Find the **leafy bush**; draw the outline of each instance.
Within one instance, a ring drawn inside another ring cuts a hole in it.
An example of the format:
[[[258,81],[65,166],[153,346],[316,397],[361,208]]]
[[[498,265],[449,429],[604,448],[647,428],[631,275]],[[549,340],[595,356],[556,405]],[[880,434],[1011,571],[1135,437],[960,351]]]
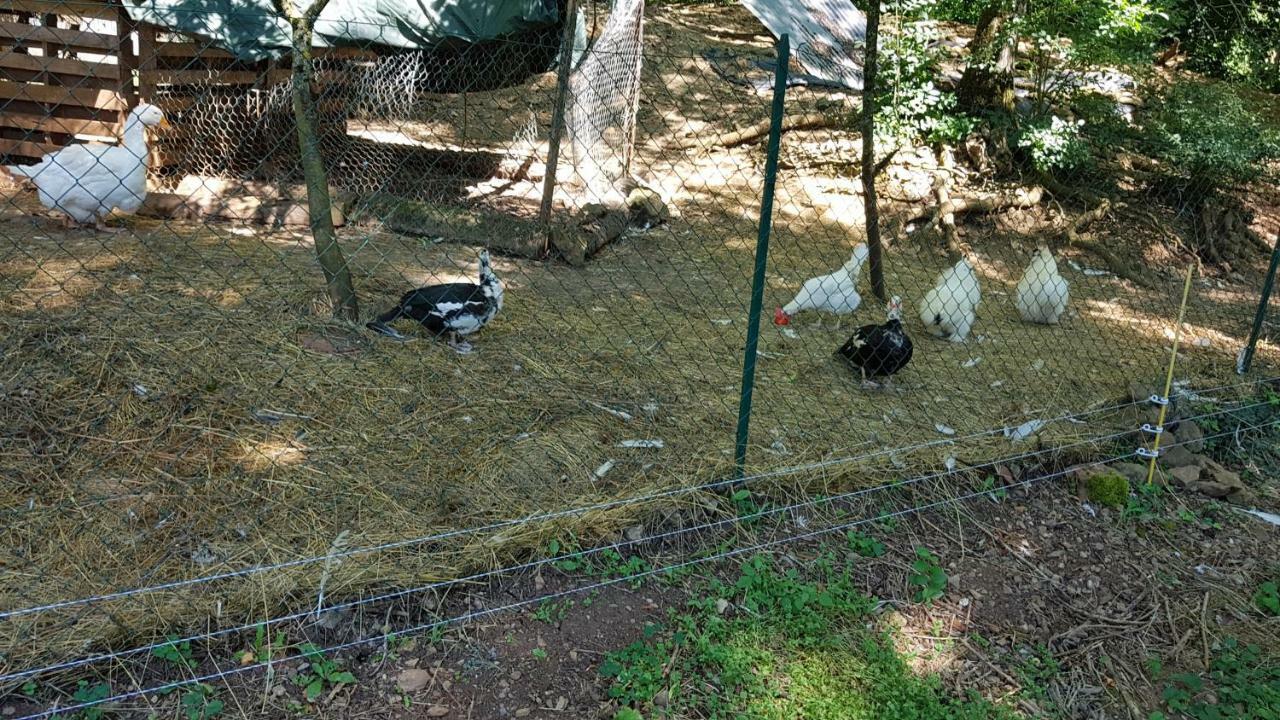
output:
[[[1153,106],[1149,118],[1149,152],[1169,165],[1173,179],[1180,188],[1208,196],[1222,186],[1258,179],[1263,174],[1263,162],[1280,156],[1280,135],[1275,127],[1269,127],[1261,115],[1250,109],[1235,90],[1219,83],[1181,83],[1172,86]]]
[[[1183,43],[1193,69],[1229,79],[1247,82],[1273,92],[1280,92],[1280,44],[1280,5],[1272,0],[1239,0],[1232,2],[1205,2],[1201,0],[1170,0],[1171,27]]]
[[[934,81],[942,54],[937,42],[941,36],[937,25],[930,14],[937,3],[933,0],[897,0],[886,5],[886,9],[899,15],[900,22],[895,31],[884,32],[880,39],[881,68],[877,135],[894,139],[904,144],[919,140],[930,142],[957,142],[971,132],[974,126],[973,120],[958,113],[954,94],[936,88]]]
[[[1088,147],[1081,137],[1080,130],[1084,121],[1068,122],[1053,114],[1044,120],[1033,121],[1023,128],[1018,139],[1018,146],[1026,151],[1032,164],[1039,170],[1046,173],[1077,168],[1089,158]]]

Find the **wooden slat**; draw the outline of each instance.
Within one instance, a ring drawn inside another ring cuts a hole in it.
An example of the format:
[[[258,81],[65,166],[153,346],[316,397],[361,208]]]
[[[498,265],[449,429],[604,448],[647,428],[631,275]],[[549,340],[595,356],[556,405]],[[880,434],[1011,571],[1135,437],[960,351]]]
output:
[[[148,70],[139,72],[143,83],[156,84],[174,84],[179,85],[209,82],[233,85],[252,85],[261,78],[261,74],[253,71],[227,71],[204,69],[206,70]]]
[[[134,49],[133,38],[137,25],[129,16],[123,6],[117,6],[116,29],[117,46],[116,59],[121,71],[118,76],[120,80],[118,89],[127,106],[132,107],[138,103],[138,90],[133,77],[133,71],[137,69],[138,59]]]
[[[118,65],[100,62],[94,62],[76,59],[15,54],[11,53],[0,53],[0,68],[51,73],[55,74],[118,80],[120,76]]]
[[[71,135],[84,134],[111,137],[116,136],[118,123],[95,120],[84,120],[9,112],[0,112],[0,126],[17,128],[29,131],[62,133]]]
[[[90,0],[5,0],[3,4],[3,12],[26,12],[36,14],[54,14],[86,18],[112,20],[116,18],[117,7],[105,2]]]
[[[67,29],[37,26],[14,22],[0,22],[0,41],[13,40],[20,45],[30,45],[38,43],[50,43],[69,47],[99,50],[114,50],[117,42],[114,35]]]
[[[71,104],[103,110],[118,111],[127,109],[126,101],[115,91],[7,82],[0,82],[0,100],[10,100],[27,101],[54,105]]]
[[[62,146],[46,143],[23,141],[0,138],[0,155],[8,155],[35,158],[39,158],[49,153],[59,150]]]
[[[236,59],[233,54],[204,43],[190,42],[157,42],[155,52],[157,56],[166,57],[221,59]]]

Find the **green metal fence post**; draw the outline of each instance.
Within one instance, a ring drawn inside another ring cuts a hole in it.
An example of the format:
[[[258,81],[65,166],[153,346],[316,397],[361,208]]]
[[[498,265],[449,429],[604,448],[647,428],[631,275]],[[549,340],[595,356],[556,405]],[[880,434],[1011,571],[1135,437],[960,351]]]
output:
[[[774,192],[777,171],[789,59],[789,36],[782,33],[777,44],[777,58],[771,115],[770,132],[767,145],[764,182],[755,255],[755,263],[747,331],[736,436],[735,465],[738,478],[744,475],[747,449],[763,299],[763,294],[773,210]]]
[[[1273,290],[1277,269],[1280,264],[1280,232],[1277,232],[1270,263],[1262,290],[1250,335],[1242,357],[1237,369],[1240,374],[1247,373],[1250,368],[1267,310],[1271,294]]]

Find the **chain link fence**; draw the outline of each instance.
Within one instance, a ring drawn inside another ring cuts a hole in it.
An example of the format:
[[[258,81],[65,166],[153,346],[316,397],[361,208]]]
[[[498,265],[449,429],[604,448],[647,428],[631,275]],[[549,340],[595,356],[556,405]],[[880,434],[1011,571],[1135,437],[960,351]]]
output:
[[[0,495],[0,689],[156,647],[157,639],[212,626],[214,637],[388,597],[416,598],[559,549],[590,548],[639,523],[681,531],[732,522],[747,498],[809,498],[860,492],[1020,457],[1076,459],[1132,450],[1147,395],[1160,390],[1173,336],[1181,332],[1175,387],[1228,400],[1275,374],[1274,313],[1262,318],[1250,384],[1235,377],[1269,260],[1260,247],[1211,260],[1198,272],[1180,332],[1181,270],[1202,255],[1178,244],[1196,229],[1161,192],[1128,176],[1089,188],[1095,203],[997,168],[1002,147],[972,134],[959,142],[879,144],[877,185],[886,294],[902,298],[901,325],[915,347],[909,363],[884,386],[872,388],[836,353],[859,326],[886,322],[886,303],[869,289],[859,244],[867,243],[858,92],[813,81],[794,60],[828,55],[803,46],[785,53],[744,9],[618,3],[576,5],[586,43],[562,47],[563,23],[528,36],[393,52],[375,45],[317,51],[313,93],[339,244],[359,302],[360,323],[334,319],[314,246],[294,119],[290,58],[242,59],[208,39],[141,24],[112,4],[75,2],[0,13],[0,133],[13,179],[0,198]],[[364,328],[414,287],[479,280],[479,250],[488,248],[505,291],[502,307],[463,356],[404,320],[401,343]],[[147,200],[109,228],[63,227],[59,206],[82,194],[128,194],[141,167]],[[86,141],[104,143],[123,131],[121,149],[67,172],[23,173]],[[172,125],[131,146],[128,112],[140,100],[158,105]],[[821,294],[835,312],[812,310],[805,280],[830,274],[836,291]],[[1278,226],[1273,207],[1253,213],[1251,231],[1262,239]],[[972,271],[934,291],[941,273],[963,260]],[[1028,323],[1025,305],[1045,300],[1051,317]],[[1042,244],[1056,260],[1056,274],[1032,257]],[[756,259],[765,260],[757,306],[752,304]],[[777,140],[776,174],[767,173],[769,137]],[[762,215],[762,194],[775,192],[772,213]]]

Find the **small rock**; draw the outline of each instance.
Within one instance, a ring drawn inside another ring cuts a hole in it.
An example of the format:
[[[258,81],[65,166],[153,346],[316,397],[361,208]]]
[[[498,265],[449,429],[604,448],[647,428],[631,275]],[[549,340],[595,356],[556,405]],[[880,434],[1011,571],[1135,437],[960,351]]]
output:
[[[449,714],[451,710],[447,707],[442,705],[433,705],[427,708],[425,715],[428,717],[443,717]]]
[[[415,668],[411,668],[403,671],[397,676],[396,683],[397,687],[403,692],[408,693],[416,692],[424,688],[430,683],[432,675],[426,670]]]
[[[514,717],[520,718],[528,716],[531,712],[529,708],[518,708],[514,713]]]
[[[1193,453],[1199,453],[1204,451],[1205,445],[1203,432],[1195,422],[1188,421],[1180,424],[1177,434],[1178,442],[1182,444],[1187,450]]]
[[[513,671],[510,675],[511,681],[519,681],[523,676],[522,672],[517,670],[518,671]]]
[[[635,542],[643,538],[644,532],[644,528],[640,524],[626,529],[624,532],[624,537],[629,541]]]
[[[1174,468],[1197,465],[1203,460],[1184,447],[1180,446],[1172,446],[1167,448],[1163,447],[1159,449],[1160,457],[1160,463],[1165,467],[1170,468]]]
[[[1136,463],[1117,463],[1109,466],[1114,470],[1123,476],[1134,486],[1142,484],[1146,482],[1148,468],[1144,465]]]
[[[650,227],[660,224],[669,217],[669,211],[664,201],[658,193],[648,188],[637,187],[628,194],[626,204],[630,211],[632,223],[645,227]]]
[[[728,608],[730,603],[727,599],[721,598],[716,601],[715,609],[718,614],[724,614]]]
[[[1157,395],[1160,393],[1155,386],[1137,381],[1131,381],[1128,387],[1129,400],[1133,402],[1144,402],[1153,395]]]
[[[1195,466],[1176,467],[1169,471],[1169,474],[1173,479],[1178,487],[1189,488],[1198,481],[1201,473],[1200,468]]]
[[[653,704],[658,707],[666,707],[669,703],[669,692],[665,689],[656,693],[653,699]]]
[[[559,696],[556,701],[553,707],[557,711],[564,711],[568,706],[569,702],[567,697],[563,696]]]

